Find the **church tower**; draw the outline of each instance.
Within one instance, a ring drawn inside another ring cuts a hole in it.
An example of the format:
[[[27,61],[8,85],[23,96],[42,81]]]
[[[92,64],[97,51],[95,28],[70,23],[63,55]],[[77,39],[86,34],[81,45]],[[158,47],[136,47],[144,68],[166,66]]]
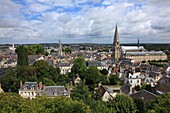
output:
[[[63,55],[62,52],[62,47],[60,39],[59,40],[59,55],[62,56]]]
[[[113,54],[112,55],[116,62],[117,61],[121,58],[121,48],[119,40],[118,32],[117,25],[116,25],[114,37],[113,44]]]

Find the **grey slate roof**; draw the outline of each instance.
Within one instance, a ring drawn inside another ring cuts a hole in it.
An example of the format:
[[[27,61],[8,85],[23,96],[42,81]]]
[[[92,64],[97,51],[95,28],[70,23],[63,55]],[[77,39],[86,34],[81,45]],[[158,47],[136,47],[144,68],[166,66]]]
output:
[[[147,54],[150,55],[167,55],[162,51],[143,51],[141,52],[126,52],[126,55],[137,56],[143,55],[142,56]]]
[[[69,93],[64,86],[44,86],[43,91],[42,93],[46,96],[48,97],[61,96],[69,96]]]
[[[131,84],[127,83],[123,85],[122,85],[120,89],[121,89],[121,93],[122,91],[123,93],[128,95],[130,91],[130,85]]]
[[[131,98],[136,99],[143,99],[145,101],[151,100],[155,100],[157,96],[154,94],[146,90],[142,90],[140,91],[139,91],[136,93],[130,95]]]
[[[38,83],[36,82],[25,82],[19,90],[36,90],[37,86],[38,88]]]

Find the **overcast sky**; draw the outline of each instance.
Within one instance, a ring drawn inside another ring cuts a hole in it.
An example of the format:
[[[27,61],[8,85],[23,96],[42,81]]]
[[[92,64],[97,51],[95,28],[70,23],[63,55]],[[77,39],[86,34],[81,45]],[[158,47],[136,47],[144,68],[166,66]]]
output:
[[[138,37],[141,43],[170,43],[170,0],[0,0],[0,44],[9,43],[38,43],[47,42],[58,43],[59,37],[62,43],[107,43],[112,44],[115,26],[117,23],[120,39],[120,43],[137,43]]]

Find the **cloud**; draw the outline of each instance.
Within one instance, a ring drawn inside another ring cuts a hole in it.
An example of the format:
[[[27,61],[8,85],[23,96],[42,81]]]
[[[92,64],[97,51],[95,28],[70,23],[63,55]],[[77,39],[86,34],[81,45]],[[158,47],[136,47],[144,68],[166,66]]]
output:
[[[169,9],[170,2],[167,0],[159,1],[161,0],[151,0],[147,1],[139,0],[89,0],[26,0],[18,2],[7,0],[0,0],[0,43],[30,43],[53,42],[57,43],[59,38],[65,43],[93,42],[98,43],[112,43],[113,39],[114,31],[116,23],[118,25],[119,35],[121,43],[137,42],[137,39],[140,38],[140,42],[169,42],[170,30],[170,14],[170,7]]]
[[[35,4],[30,5],[29,8],[31,11],[38,12],[43,12],[51,8],[50,7],[50,6],[42,4],[35,3]]]

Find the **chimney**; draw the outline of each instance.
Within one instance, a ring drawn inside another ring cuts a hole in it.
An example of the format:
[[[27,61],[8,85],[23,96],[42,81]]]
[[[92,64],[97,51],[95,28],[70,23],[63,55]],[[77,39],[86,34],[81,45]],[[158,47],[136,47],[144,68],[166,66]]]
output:
[[[38,96],[38,87],[36,87],[36,96]]]
[[[22,81],[20,81],[20,90],[22,87]]]
[[[39,82],[39,88],[42,89],[43,87],[42,82]]]

